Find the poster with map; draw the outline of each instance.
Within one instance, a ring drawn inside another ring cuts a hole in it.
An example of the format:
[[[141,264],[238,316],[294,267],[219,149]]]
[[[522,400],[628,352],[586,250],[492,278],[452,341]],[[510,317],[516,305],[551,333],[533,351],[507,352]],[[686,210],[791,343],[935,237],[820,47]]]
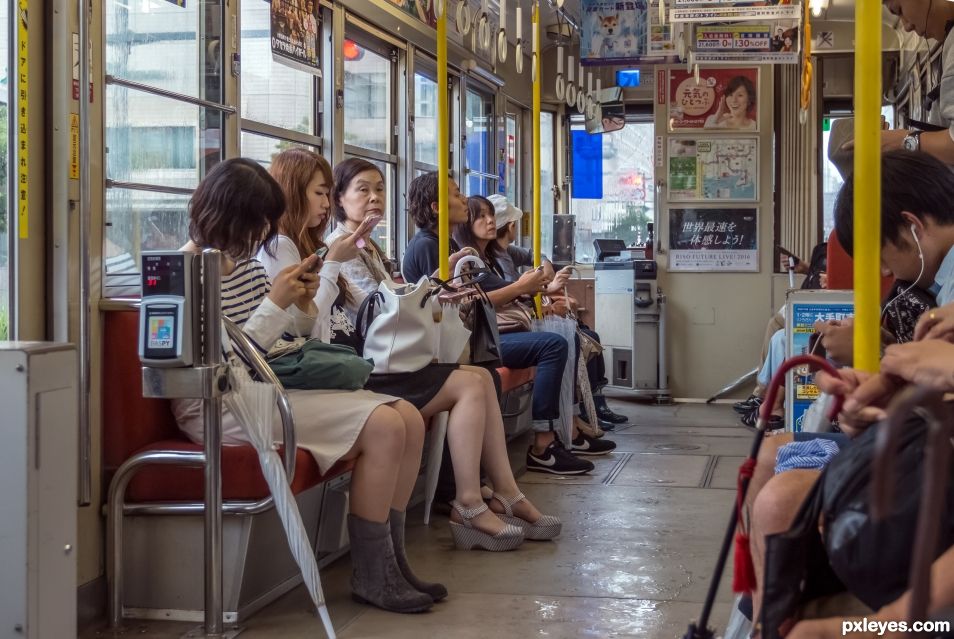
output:
[[[756,201],[758,196],[758,139],[753,138],[670,138],[668,166],[669,201]]]

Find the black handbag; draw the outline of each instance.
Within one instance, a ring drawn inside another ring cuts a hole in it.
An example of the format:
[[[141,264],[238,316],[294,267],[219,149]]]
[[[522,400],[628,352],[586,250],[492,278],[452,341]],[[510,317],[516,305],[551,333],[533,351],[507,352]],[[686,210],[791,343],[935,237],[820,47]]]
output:
[[[922,490],[922,469],[928,428],[922,412],[917,410],[904,420],[896,453],[893,458],[895,499],[887,513],[877,520],[871,512],[874,459],[879,431],[887,427],[887,422],[874,425],[861,434],[829,464],[806,499],[789,531],[768,537],[766,541],[764,604],[762,611],[763,638],[777,638],[779,625],[795,614],[798,608],[813,599],[847,590],[869,607],[876,610],[895,600],[907,590]],[[946,492],[940,514],[941,522],[935,558],[954,543],[954,467],[948,466]],[[820,521],[825,534],[818,531]]]
[[[465,314],[464,320],[471,332],[469,343],[470,351],[470,360],[471,364],[492,368],[500,367],[501,363],[500,341],[496,313],[493,305],[481,287],[477,285],[473,287],[477,293],[477,299],[473,300]]]

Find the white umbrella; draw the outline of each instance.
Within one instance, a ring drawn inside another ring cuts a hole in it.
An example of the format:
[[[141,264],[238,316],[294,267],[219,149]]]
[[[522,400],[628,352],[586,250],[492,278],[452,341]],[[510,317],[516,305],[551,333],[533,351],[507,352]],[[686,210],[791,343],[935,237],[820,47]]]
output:
[[[331,639],[336,637],[325,602],[316,560],[296,502],[290,488],[283,463],[272,440],[272,422],[276,400],[276,387],[270,383],[258,382],[251,379],[245,367],[226,344],[230,367],[232,392],[224,396],[224,403],[237,419],[258,454],[261,468],[274,500],[275,507],[284,528],[291,552],[301,571],[304,582],[324,626],[327,636]],[[223,343],[228,342],[227,331],[223,331]]]

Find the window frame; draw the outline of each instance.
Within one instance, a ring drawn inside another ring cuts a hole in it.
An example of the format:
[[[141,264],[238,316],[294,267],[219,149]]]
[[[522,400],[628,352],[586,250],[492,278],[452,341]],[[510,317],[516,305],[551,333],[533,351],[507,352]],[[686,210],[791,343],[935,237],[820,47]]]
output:
[[[497,147],[497,92],[484,83],[468,78],[462,82],[461,127],[461,163],[462,167],[461,186],[464,193],[468,196],[482,194],[470,192],[469,180],[473,176],[490,183],[491,187],[484,195],[496,193],[499,186],[499,177],[494,170],[495,164],[494,152]],[[467,114],[468,100],[471,94],[478,96],[485,104],[489,104],[490,108],[487,118],[487,156],[483,159],[487,160],[488,172],[473,169],[468,165],[467,150]]]

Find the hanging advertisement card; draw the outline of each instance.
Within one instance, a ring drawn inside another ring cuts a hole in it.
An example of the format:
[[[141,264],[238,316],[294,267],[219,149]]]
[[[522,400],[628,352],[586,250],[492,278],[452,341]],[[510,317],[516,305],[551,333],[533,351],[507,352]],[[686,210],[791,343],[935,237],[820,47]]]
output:
[[[701,69],[698,84],[693,74],[681,68],[670,70],[669,89],[669,131],[708,129],[717,130],[758,131],[758,107],[759,73],[757,68],[729,68]]]
[[[795,21],[776,21],[771,23],[739,23],[695,26],[693,60],[700,63],[741,62],[776,63],[798,63],[800,54],[799,28]]]
[[[711,209],[669,209],[669,271],[700,272],[716,272],[733,271],[758,272],[757,208],[729,209],[725,208]]]
[[[433,2],[427,2],[424,0],[387,0],[390,4],[420,21],[436,29],[437,24],[437,20]]]
[[[658,3],[655,9],[658,29],[653,37],[650,28],[650,5],[648,0],[581,0],[582,18],[580,58],[583,64],[596,65],[608,63],[619,64],[634,64],[642,62],[662,62],[675,59],[675,47],[672,38],[672,31],[669,27],[658,24]]]
[[[271,0],[270,5],[271,46],[273,58],[282,64],[320,76],[321,72],[318,56],[318,43],[320,7],[316,0]]]
[[[674,8],[670,12],[670,21],[675,22],[706,22],[749,21],[800,20],[800,6],[788,4],[773,6],[757,6],[750,3],[716,0],[712,2],[705,0],[675,0]]]
[[[702,139],[670,138],[668,173],[669,201],[753,201],[757,199],[758,165],[758,138],[708,138]]]
[[[659,0],[650,0],[647,18],[649,23],[648,33],[647,54],[651,56],[671,56],[676,54],[675,41],[676,34],[681,33],[681,25],[675,25],[670,22],[661,23],[659,13]]]
[[[810,339],[815,330],[813,325],[818,321],[839,321],[854,316],[853,291],[799,290],[790,290],[787,295],[786,312],[786,326],[787,356],[809,354],[811,350]],[[785,401],[787,430],[801,433],[803,419],[808,408],[821,394],[814,380],[814,373],[806,366],[796,368],[788,373],[785,389],[786,395]]]

